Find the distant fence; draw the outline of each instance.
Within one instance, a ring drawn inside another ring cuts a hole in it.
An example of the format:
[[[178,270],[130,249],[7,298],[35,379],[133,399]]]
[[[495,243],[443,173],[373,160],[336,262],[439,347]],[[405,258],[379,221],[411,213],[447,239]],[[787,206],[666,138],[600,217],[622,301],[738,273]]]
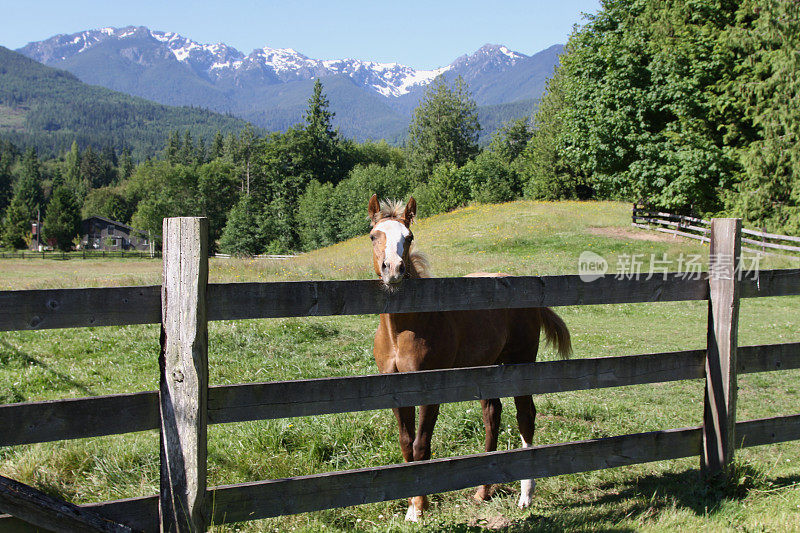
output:
[[[632,210],[632,225],[644,229],[649,229],[699,240],[703,242],[710,242],[710,221],[685,215],[680,215],[650,210],[635,203]],[[769,233],[750,229],[742,228],[740,232],[755,238],[742,237],[741,242],[752,246],[747,247],[742,245],[743,250],[771,255],[788,255],[780,252],[787,252],[800,253],[800,241],[800,237]],[[782,241],[799,243],[798,245],[789,245],[774,241]]]
[[[57,251],[20,251],[10,252],[0,251],[0,259],[52,259],[56,260],[79,259],[118,258],[161,258],[161,251],[155,251],[152,253],[148,251],[127,251],[82,250],[69,252]]]
[[[228,254],[215,253],[213,257],[224,259],[243,257],[244,258],[272,259],[280,260],[289,259],[296,257],[298,255],[290,254],[264,254],[249,256],[240,256]]]
[[[117,258],[161,258],[163,252],[159,251],[150,252],[148,251],[121,251],[86,250],[69,252],[57,251],[22,251],[8,252],[0,251],[0,259],[53,259],[57,260],[78,259]],[[226,259],[243,257],[250,258],[283,260],[297,257],[297,255],[289,254],[265,254],[250,256],[239,256],[227,254],[215,253],[213,257],[222,259]]]
[[[678,273],[644,279],[617,279],[608,275],[587,284],[576,275],[485,278],[442,278],[407,280],[398,292],[385,292],[378,280],[322,281],[208,284],[207,220],[183,218],[164,220],[164,286],[0,291],[0,331],[161,323],[160,390],[74,399],[0,405],[0,447],[161,429],[161,495],[90,504],[80,507],[141,531],[203,531],[209,523],[223,524],[461,489],[482,484],[550,476],[699,455],[704,468],[714,471],[726,468],[738,448],[800,439],[800,414],[745,421],[736,421],[737,374],[800,368],[800,343],[737,346],[739,298],[800,295],[800,269],[761,271],[757,280],[723,275],[736,269],[741,241],[740,220],[714,219],[710,229],[712,271],[720,276],[694,280]],[[701,350],[378,375],[208,386],[207,321],[288,317],[708,300],[709,306],[707,349]],[[456,457],[207,488],[206,475],[207,425],[535,394],[594,389],[704,378],[706,383],[703,425]],[[0,517],[0,530],[32,531],[36,528],[16,517]]]

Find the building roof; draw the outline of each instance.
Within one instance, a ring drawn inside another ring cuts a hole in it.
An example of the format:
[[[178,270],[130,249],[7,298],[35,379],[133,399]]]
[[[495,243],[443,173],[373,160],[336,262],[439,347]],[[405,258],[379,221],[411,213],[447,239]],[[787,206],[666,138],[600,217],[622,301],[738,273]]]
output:
[[[92,219],[97,219],[107,223],[115,225],[130,230],[130,231],[140,233],[146,235],[148,232],[144,230],[137,229],[130,226],[121,222],[97,215],[93,215],[85,219],[81,222],[86,222]]]

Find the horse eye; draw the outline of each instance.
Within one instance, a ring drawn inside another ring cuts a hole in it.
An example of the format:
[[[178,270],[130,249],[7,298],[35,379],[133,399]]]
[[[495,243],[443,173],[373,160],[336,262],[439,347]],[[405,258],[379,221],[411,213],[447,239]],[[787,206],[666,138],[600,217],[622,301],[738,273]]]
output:
[[[409,237],[408,235],[407,240],[409,243],[413,241],[414,237],[413,238],[413,234],[409,234]]]
[[[376,237],[375,236],[374,234],[370,234],[370,238],[373,242],[374,241]]]

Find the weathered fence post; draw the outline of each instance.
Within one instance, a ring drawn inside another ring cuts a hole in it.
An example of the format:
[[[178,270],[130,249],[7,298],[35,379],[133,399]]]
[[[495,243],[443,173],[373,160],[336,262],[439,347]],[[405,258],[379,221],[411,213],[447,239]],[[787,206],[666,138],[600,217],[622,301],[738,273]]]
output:
[[[739,301],[739,268],[741,240],[741,219],[720,218],[711,220],[709,276],[709,301],[706,367],[706,384],[704,408],[702,466],[704,471],[711,474],[725,470],[732,461],[735,448],[735,435],[737,387],[736,365]]]
[[[163,226],[163,261],[160,399],[161,431],[160,517],[162,531],[176,532],[205,531],[208,516],[204,505],[206,493],[208,358],[206,291],[208,275],[208,222],[206,218],[165,218]]]

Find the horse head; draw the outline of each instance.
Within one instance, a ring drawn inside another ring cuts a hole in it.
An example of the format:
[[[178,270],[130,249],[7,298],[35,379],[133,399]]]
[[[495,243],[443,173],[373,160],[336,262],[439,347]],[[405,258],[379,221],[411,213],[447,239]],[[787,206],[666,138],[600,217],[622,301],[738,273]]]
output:
[[[410,277],[410,273],[413,268],[410,251],[413,235],[410,228],[416,212],[416,201],[412,196],[406,205],[396,202],[379,202],[377,195],[373,195],[369,202],[368,210],[372,228],[370,235],[373,245],[373,266],[376,273],[387,287],[397,286],[405,277]]]

